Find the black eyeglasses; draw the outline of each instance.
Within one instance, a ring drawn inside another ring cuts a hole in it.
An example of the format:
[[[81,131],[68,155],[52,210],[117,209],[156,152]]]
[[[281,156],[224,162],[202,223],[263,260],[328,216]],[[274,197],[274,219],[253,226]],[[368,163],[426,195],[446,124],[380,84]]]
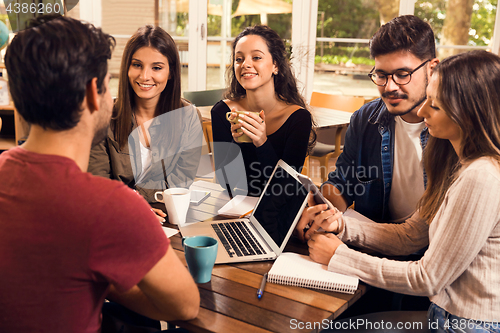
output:
[[[383,72],[374,72],[375,66],[368,75],[373,82],[378,86],[386,86],[388,82],[389,75],[395,83],[399,85],[405,85],[410,83],[412,74],[425,65],[425,64],[431,60],[429,59],[425,61],[412,71],[398,70],[391,74]]]

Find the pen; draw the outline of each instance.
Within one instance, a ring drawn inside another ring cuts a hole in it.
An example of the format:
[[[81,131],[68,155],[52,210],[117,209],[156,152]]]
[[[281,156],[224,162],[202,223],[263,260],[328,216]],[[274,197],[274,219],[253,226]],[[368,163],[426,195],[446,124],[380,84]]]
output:
[[[232,193],[231,188],[228,181],[224,166],[222,166],[221,169],[224,180],[228,194],[230,199],[233,199],[233,197]]]
[[[241,218],[245,217],[252,213],[253,209],[240,216],[238,217]]]
[[[263,276],[260,287],[257,292],[257,298],[260,299],[262,298],[266,283],[267,279],[268,272]]]

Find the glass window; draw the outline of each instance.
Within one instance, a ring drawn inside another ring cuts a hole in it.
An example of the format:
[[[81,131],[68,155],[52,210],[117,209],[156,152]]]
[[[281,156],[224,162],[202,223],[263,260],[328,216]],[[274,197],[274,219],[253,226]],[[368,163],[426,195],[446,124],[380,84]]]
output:
[[[159,25],[169,33],[176,42],[179,54],[181,65],[181,90],[183,91],[187,90],[188,84],[188,53],[189,45],[188,41],[189,15],[189,0],[157,0],[158,2],[157,14],[159,19]]]
[[[318,9],[317,38],[316,48],[313,90],[325,93],[355,96],[372,97],[378,97],[378,91],[376,87],[367,76],[374,64],[374,60],[370,59],[368,41],[380,26],[380,15],[375,1],[357,0],[318,0]]]
[[[208,31],[207,60],[207,89],[216,89],[226,87],[226,68],[230,65],[231,48],[232,40],[246,27],[258,24],[266,24],[278,33],[285,40],[291,40],[292,13],[292,0],[210,0],[208,8],[208,19],[207,23]]]
[[[496,14],[497,0],[477,0],[473,1],[457,0],[450,1],[446,0],[420,0],[415,3],[415,15],[427,21],[432,27],[436,36],[438,56],[441,60],[450,55],[473,49],[485,49],[490,50],[492,42],[495,19]]]

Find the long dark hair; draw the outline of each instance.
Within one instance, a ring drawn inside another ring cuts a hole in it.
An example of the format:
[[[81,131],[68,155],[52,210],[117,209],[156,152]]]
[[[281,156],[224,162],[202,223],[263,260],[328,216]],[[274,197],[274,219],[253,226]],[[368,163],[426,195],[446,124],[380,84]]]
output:
[[[428,178],[427,187],[419,203],[421,216],[430,222],[436,214],[443,201],[447,191],[456,179],[459,171],[462,167],[481,157],[491,157],[500,162],[500,57],[485,51],[471,51],[473,52],[459,54],[445,59],[434,68],[433,75],[438,75],[439,80],[437,97],[446,113],[460,128],[462,143],[459,160],[449,140],[430,137],[424,153],[424,165]]]
[[[231,62],[227,72],[229,87],[224,97],[230,100],[237,100],[246,96],[246,90],[241,86],[236,77],[234,68],[235,58],[235,48],[241,38],[248,35],[257,35],[264,39],[274,62],[278,69],[277,75],[273,75],[275,94],[278,99],[288,104],[297,105],[308,111],[308,108],[304,99],[298,91],[296,79],[292,72],[287,51],[284,42],[277,33],[266,25],[258,25],[245,28],[235,39],[232,44]],[[315,122],[313,119],[313,128],[311,132],[309,143],[308,154],[312,151],[316,141],[316,133],[314,129]]]
[[[139,49],[143,47],[150,47],[154,48],[167,58],[169,63],[170,78],[165,88],[161,94],[158,103],[156,107],[155,116],[177,109],[182,107],[181,96],[181,85],[180,62],[177,46],[171,36],[161,28],[147,25],[138,29],[134,35],[127,42],[123,55],[120,70],[118,96],[114,108],[114,118],[112,122],[112,126],[116,140],[122,149],[127,143],[128,137],[132,130],[131,120],[135,107],[135,93],[129,82],[128,76],[128,72],[132,59],[133,54]]]
[[[245,28],[235,39],[232,44],[232,48],[231,63],[227,71],[229,87],[225,97],[231,100],[236,100],[246,96],[246,90],[241,86],[236,77],[234,69],[235,57],[235,48],[241,38],[248,35],[257,35],[264,39],[274,62],[278,69],[277,75],[273,75],[274,85],[276,97],[280,100],[288,104],[293,104],[298,105],[307,110],[306,104],[304,99],[298,91],[296,79],[292,73],[284,42],[276,32],[267,26],[263,25],[257,25]]]

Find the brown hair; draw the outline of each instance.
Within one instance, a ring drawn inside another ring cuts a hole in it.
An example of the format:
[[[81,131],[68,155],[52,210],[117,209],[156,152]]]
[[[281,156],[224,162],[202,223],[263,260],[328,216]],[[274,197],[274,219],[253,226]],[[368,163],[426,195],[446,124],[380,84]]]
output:
[[[414,15],[403,15],[395,18],[384,25],[374,34],[370,41],[370,53],[373,58],[379,56],[403,50],[408,51],[421,60],[432,59],[436,57],[435,39],[433,31],[429,24]]]
[[[123,55],[120,70],[118,96],[114,108],[114,118],[111,124],[116,140],[122,149],[127,143],[128,137],[132,130],[131,120],[134,112],[135,104],[135,93],[130,85],[128,77],[128,72],[132,59],[133,54],[139,49],[143,47],[153,47],[168,59],[169,64],[170,78],[165,88],[161,94],[158,103],[156,107],[155,116],[157,116],[182,107],[181,96],[181,85],[180,62],[177,47],[173,39],[166,31],[159,27],[155,27],[147,25],[138,29],[134,35],[127,42]]]
[[[452,56],[444,60],[434,68],[433,75],[438,75],[439,80],[437,97],[446,113],[459,127],[461,131],[462,144],[459,158],[448,140],[430,137],[424,153],[424,165],[428,178],[427,187],[419,203],[421,216],[430,222],[436,214],[443,201],[447,191],[456,179],[461,168],[479,158],[485,156],[492,157],[500,163],[500,90],[500,57],[485,51],[473,51]]]
[[[278,99],[286,103],[298,105],[307,110],[305,101],[298,91],[296,80],[291,70],[291,66],[288,59],[284,42],[276,32],[267,26],[263,25],[258,25],[245,28],[235,39],[232,44],[232,49],[231,62],[227,72],[229,83],[229,87],[226,98],[233,100],[246,96],[246,90],[241,86],[237,80],[234,69],[235,48],[240,39],[248,35],[255,35],[259,36],[265,41],[274,62],[278,69],[277,75],[273,75],[275,93]]]

